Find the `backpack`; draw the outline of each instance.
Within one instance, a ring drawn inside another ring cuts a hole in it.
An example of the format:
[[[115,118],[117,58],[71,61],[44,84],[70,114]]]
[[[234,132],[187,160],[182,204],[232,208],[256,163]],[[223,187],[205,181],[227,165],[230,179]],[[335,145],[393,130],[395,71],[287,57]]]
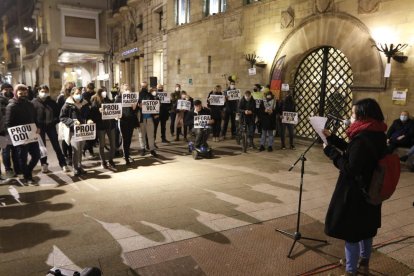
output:
[[[401,168],[399,156],[397,154],[389,153],[380,153],[380,155],[377,159],[378,161],[373,173],[370,183],[368,187],[362,187],[362,190],[366,197],[367,202],[373,205],[379,205],[385,200],[391,197],[394,192],[399,181]],[[365,143],[374,155],[374,156],[378,156],[374,147],[372,143],[370,143],[367,137],[361,135]]]

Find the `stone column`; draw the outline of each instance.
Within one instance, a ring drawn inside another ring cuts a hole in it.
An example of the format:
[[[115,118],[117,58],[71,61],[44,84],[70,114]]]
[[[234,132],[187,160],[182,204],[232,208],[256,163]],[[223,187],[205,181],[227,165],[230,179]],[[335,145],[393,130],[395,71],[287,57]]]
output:
[[[135,74],[134,77],[134,81],[136,86],[136,90],[138,90],[140,87],[141,82],[140,75],[140,68],[139,64],[140,60],[139,61],[139,56],[134,56],[134,63],[135,71],[134,69]]]
[[[131,87],[130,70],[130,60],[128,57],[125,61],[125,72],[123,73],[123,77],[125,81],[125,83],[126,83]]]
[[[121,85],[126,82],[125,79],[125,60],[121,60],[120,63],[120,71],[122,74],[120,76],[120,83],[121,81],[120,85]]]

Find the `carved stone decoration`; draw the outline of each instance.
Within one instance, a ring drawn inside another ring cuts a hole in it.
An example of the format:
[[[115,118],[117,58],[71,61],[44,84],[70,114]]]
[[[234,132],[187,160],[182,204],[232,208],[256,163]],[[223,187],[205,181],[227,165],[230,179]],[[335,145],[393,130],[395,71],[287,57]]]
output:
[[[379,10],[380,0],[359,0],[358,7],[358,13],[361,14],[368,14],[377,12]]]
[[[242,18],[241,13],[238,13],[231,16],[224,17],[223,28],[224,28],[223,33],[223,37],[224,39],[229,38],[240,36],[242,33]]]
[[[130,44],[132,42],[136,42],[137,40],[136,28],[135,24],[131,23],[129,25],[129,40]]]
[[[333,0],[315,0],[315,11],[318,13],[325,13],[333,10]]]
[[[281,12],[281,29],[285,29],[294,27],[294,14],[293,10],[289,8],[288,10],[284,11]]]

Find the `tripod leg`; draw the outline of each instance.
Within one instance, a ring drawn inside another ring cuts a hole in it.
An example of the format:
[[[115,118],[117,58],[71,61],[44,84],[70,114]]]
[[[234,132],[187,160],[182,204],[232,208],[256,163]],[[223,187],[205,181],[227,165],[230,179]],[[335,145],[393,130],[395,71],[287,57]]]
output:
[[[297,241],[296,238],[293,243],[287,256],[289,258],[291,258],[291,254],[295,245]]]

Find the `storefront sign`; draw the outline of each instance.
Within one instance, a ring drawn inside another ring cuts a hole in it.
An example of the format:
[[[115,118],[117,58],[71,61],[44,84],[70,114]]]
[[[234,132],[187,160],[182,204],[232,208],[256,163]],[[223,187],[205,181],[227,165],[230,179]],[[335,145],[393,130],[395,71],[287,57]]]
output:
[[[123,52],[122,51],[122,56],[126,56],[139,51],[139,50],[136,46],[135,48],[129,49]]]

